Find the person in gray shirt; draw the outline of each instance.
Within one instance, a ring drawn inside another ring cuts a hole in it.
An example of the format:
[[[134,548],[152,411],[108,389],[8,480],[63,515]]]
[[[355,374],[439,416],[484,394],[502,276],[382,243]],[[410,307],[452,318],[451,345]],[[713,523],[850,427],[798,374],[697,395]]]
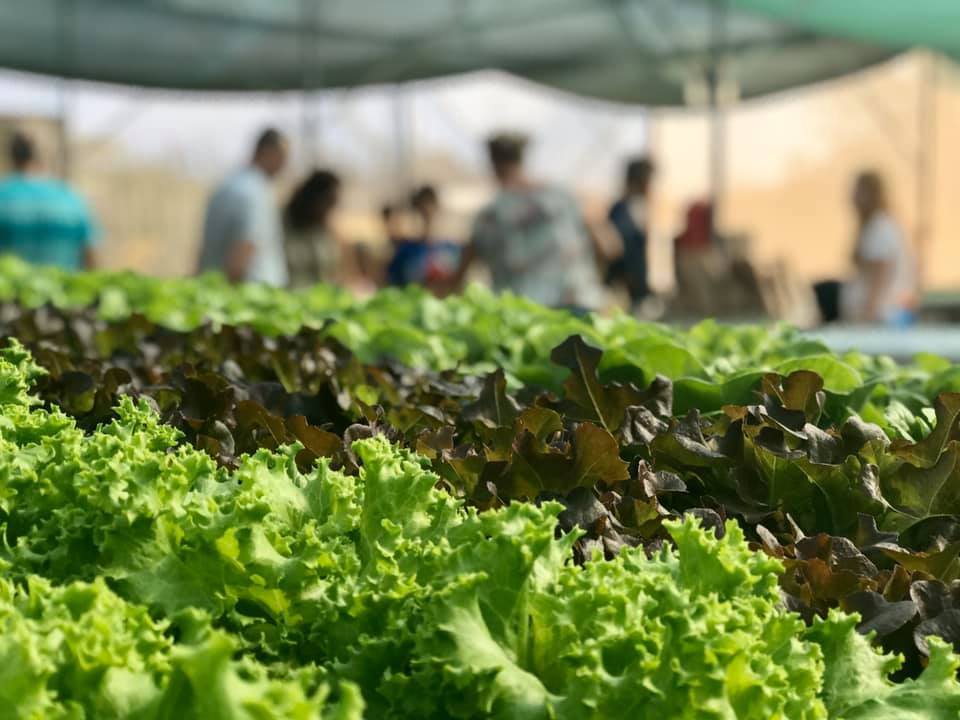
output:
[[[212,194],[207,206],[203,229],[203,236],[198,268],[200,272],[222,271],[231,282],[256,282],[279,287],[287,285],[288,275],[284,250],[282,223],[270,183],[285,167],[288,154],[287,141],[279,131],[271,128],[261,133],[256,143],[250,164],[231,173]]]

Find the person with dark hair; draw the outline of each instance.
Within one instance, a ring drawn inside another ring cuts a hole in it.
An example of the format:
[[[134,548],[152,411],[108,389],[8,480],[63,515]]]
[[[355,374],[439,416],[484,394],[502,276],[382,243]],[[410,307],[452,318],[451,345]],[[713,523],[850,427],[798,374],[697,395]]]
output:
[[[885,182],[878,172],[867,170],[859,173],[853,183],[852,203],[856,218],[857,230],[853,250],[854,273],[846,282],[828,281],[816,284],[814,288],[824,322],[841,320],[853,323],[884,323],[894,325],[909,325],[913,320],[913,307],[916,290],[915,267],[901,228],[890,212]]]
[[[622,195],[609,210],[608,217],[621,239],[623,250],[622,256],[610,265],[606,279],[608,285],[621,280],[626,284],[632,304],[636,305],[649,295],[647,260],[649,209],[648,204],[651,185],[655,167],[653,162],[648,156],[629,160],[626,167],[624,190]]]
[[[470,241],[464,250],[457,277],[461,284],[473,262],[479,260],[490,269],[495,291],[509,291],[549,306],[560,306],[583,309],[598,309],[604,302],[604,294],[596,263],[594,238],[575,199],[563,189],[533,182],[524,170],[525,138],[515,135],[498,135],[488,141],[487,148],[493,172],[499,187],[495,198],[477,216]]]
[[[233,282],[259,282],[275,286],[285,286],[288,281],[287,265],[284,253],[282,225],[270,184],[284,169],[288,155],[287,140],[278,130],[269,127],[258,136],[250,163],[228,176],[212,195],[207,205],[199,263],[199,271],[222,271]]]
[[[341,183],[337,175],[327,170],[315,170],[295,189],[284,211],[285,248],[290,287],[297,288],[322,283],[337,283],[343,279],[343,254],[331,222],[333,213],[339,202]]]
[[[420,213],[422,222],[431,223],[439,206],[439,197],[435,188],[431,185],[422,185],[415,190],[411,195],[410,202],[411,207]]]
[[[416,234],[409,238],[398,237],[393,239],[394,253],[387,268],[388,283],[395,286],[419,284],[438,294],[448,293],[455,278],[459,257],[459,247],[452,242],[441,240],[436,233],[436,219],[440,210],[439,195],[432,185],[422,185],[411,194],[410,205],[419,223]]]
[[[25,133],[15,132],[10,139],[8,151],[12,174],[0,182],[0,253],[15,255],[31,263],[56,266],[70,270],[90,269],[95,265],[95,246],[99,238],[99,230],[85,201],[65,183],[42,174],[38,155],[33,140]]]
[[[435,294],[442,296],[454,291],[460,257],[460,248],[458,244],[442,238],[436,230],[436,219],[440,209],[439,196],[434,186],[424,185],[414,192],[411,198],[411,205],[420,223],[419,236],[426,248],[422,262],[418,270],[418,282]]]
[[[14,132],[11,137],[9,151],[11,167],[17,172],[22,173],[27,173],[36,162],[36,149],[32,139],[24,133],[18,132]]]
[[[391,204],[384,204],[381,209],[381,218],[383,223],[386,239],[392,244],[402,239],[403,234],[401,228],[400,217],[397,208]]]

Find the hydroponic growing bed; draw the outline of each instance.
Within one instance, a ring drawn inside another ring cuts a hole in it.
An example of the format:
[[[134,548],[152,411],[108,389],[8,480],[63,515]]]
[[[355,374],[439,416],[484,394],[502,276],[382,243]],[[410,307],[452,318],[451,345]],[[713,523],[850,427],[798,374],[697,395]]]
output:
[[[163,281],[103,272],[74,276],[0,261],[0,524],[0,718],[958,718],[960,710],[953,644],[960,642],[960,393],[960,368],[928,354],[905,366],[857,354],[839,356],[786,328],[729,328],[708,323],[683,332],[622,318],[579,318],[476,289],[442,302],[415,291],[386,291],[363,303],[322,287],[301,294],[227,285],[217,277]]]

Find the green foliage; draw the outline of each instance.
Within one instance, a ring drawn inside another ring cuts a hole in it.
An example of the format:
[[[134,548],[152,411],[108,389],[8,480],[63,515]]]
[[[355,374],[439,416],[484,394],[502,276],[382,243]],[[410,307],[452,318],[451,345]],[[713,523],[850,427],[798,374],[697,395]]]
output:
[[[750,373],[721,384],[687,378],[674,383],[659,375],[644,389],[627,380],[604,380],[605,353],[573,335],[550,352],[561,371],[562,396],[510,388],[501,369],[483,378],[413,369],[395,364],[367,365],[322,332],[302,330],[295,336],[270,338],[239,326],[176,333],[139,318],[107,324],[85,312],[6,308],[8,332],[25,338],[48,373],[35,381],[46,406],[64,409],[87,431],[118,419],[132,397],[157,403],[162,423],[183,432],[174,442],[202,449],[223,468],[238,469],[241,455],[303,444],[293,455],[298,470],[308,474],[319,457],[329,458],[329,467],[356,475],[359,461],[351,446],[356,439],[382,434],[425,457],[451,492],[484,511],[517,501],[557,500],[564,505],[559,526],[582,533],[572,549],[575,562],[585,562],[597,551],[610,558],[629,546],[656,547],[668,538],[663,520],[693,511],[713,528],[734,517],[763,548],[788,563],[781,582],[789,601],[808,621],[838,607],[863,614],[862,629],[876,629],[876,642],[907,657],[901,676],[916,676],[929,656],[923,637],[932,633],[960,645],[960,603],[919,604],[916,589],[932,580],[952,587],[960,576],[955,399],[947,393],[933,407],[914,416],[903,401],[889,398],[879,424],[868,423],[838,406],[840,398],[816,372]],[[764,347],[756,333],[743,331],[751,349]],[[920,368],[941,373],[943,365],[927,357]],[[715,331],[707,325],[689,331],[703,340]],[[699,414],[693,405],[722,408],[722,413]],[[141,583],[138,569],[124,576],[123,582]],[[696,398],[690,392],[695,382],[705,392]],[[173,572],[169,562],[157,562],[157,569]],[[82,540],[65,552],[77,557]],[[811,348],[802,342],[792,348],[805,354]]]
[[[0,299],[0,332],[14,338],[0,361],[0,681],[0,700],[22,717],[359,717],[361,704],[377,718],[812,717],[957,717],[956,661],[940,638],[960,648],[960,408],[956,367],[929,355],[906,367],[854,353],[839,357],[788,328],[726,327],[709,322],[681,331],[617,316],[581,318],[475,288],[443,302],[416,290],[388,290],[360,304],[327,287],[292,294],[257,286],[231,287],[218,277],[165,281],[108,273],[69,275],[1,260]]]
[[[55,587],[46,580],[30,575],[21,588],[0,576],[0,712],[4,718],[23,720],[55,718],[88,718],[145,720],[182,719],[251,720],[336,718],[340,720],[359,720],[364,705],[354,685],[342,683],[339,701],[329,701],[330,690],[322,670],[314,667],[285,669],[282,676],[248,658],[233,660],[238,645],[235,639],[209,627],[209,619],[194,613],[195,630],[190,638],[175,644],[166,633],[167,621],[154,621],[145,607],[128,603],[111,592],[102,580]]]
[[[656,375],[721,383],[755,368],[771,370],[786,359],[826,352],[825,348],[786,328],[766,329],[702,324],[685,333],[664,326],[641,324],[624,315],[579,318],[508,294],[497,296],[476,286],[462,295],[439,300],[416,288],[382,290],[369,300],[359,302],[324,285],[294,293],[256,285],[231,286],[221,277],[213,275],[190,279],[152,279],[128,273],[103,272],[72,274],[49,268],[34,268],[11,258],[0,258],[0,300],[15,301],[32,308],[48,303],[65,309],[95,305],[100,318],[117,321],[136,313],[169,329],[184,331],[204,326],[244,325],[272,336],[293,335],[303,328],[323,329],[325,334],[340,341],[367,363],[389,356],[410,367],[443,370],[459,367],[463,372],[485,374],[501,367],[514,387],[519,383],[560,390],[566,372],[550,362],[550,353],[567,338],[576,334],[606,351],[599,373],[604,381],[629,380],[642,387],[648,385]],[[837,371],[837,388],[846,388],[855,370]]]
[[[931,639],[932,667],[913,684],[893,686],[884,677],[894,662],[865,655],[851,620],[840,619],[808,631],[799,617],[781,608],[777,580],[781,562],[749,550],[736,523],[727,523],[720,539],[692,518],[665,523],[677,549],[624,549],[617,558],[575,566],[568,561],[577,532],[557,535],[558,503],[519,503],[478,514],[442,490],[425,459],[376,437],[356,442],[359,476],[333,471],[326,460],[304,474],[295,464],[296,449],[245,456],[234,471],[218,468],[209,456],[183,444],[145,403],[122,402],[116,420],[86,435],[59,411],[39,409],[23,391],[3,395],[0,470],[6,557],[0,582],[0,691],[14,718],[358,718],[363,703],[370,718],[594,718],[599,717],[758,718],[893,717],[895,712],[955,707],[960,691],[952,677],[955,659]],[[0,383],[22,388],[34,370],[16,344],[0,360]],[[864,685],[882,690],[867,696],[842,690],[853,666]]]

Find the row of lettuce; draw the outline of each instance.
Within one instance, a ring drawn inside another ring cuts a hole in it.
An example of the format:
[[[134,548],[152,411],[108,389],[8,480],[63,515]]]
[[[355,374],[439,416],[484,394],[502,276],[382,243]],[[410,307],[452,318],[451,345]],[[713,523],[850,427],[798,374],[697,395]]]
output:
[[[298,293],[227,285],[218,277],[164,281],[113,273],[71,275],[0,261],[0,334],[24,340],[8,349],[0,435],[7,444],[0,481],[5,611],[18,667],[30,668],[10,685],[19,717],[317,717],[447,717],[653,717],[956,717],[954,662],[942,641],[960,646],[960,418],[959,369],[930,354],[905,367],[853,353],[840,358],[792,330],[702,325],[684,331],[639,323],[623,316],[578,318],[479,290],[441,301],[414,290],[387,291],[359,304],[329,287]],[[728,614],[745,612],[750,619],[713,621],[712,592]],[[769,634],[773,616],[781,629],[755,647],[741,638]],[[91,629],[122,628],[114,644]],[[713,569],[723,557],[715,585],[696,577]],[[864,636],[905,662],[873,652]],[[758,657],[773,657],[780,673],[759,664]]]
[[[929,665],[917,679],[894,684],[887,678],[900,661],[876,651],[855,628],[858,619],[835,611],[809,625],[781,605],[778,587],[781,562],[749,548],[735,522],[708,533],[693,517],[665,523],[675,545],[649,555],[641,548],[624,547],[613,560],[596,555],[583,566],[568,562],[578,531],[557,534],[559,503],[519,503],[478,513],[438,486],[427,460],[377,437],[354,443],[361,470],[352,476],[321,460],[306,473],[297,468],[296,447],[242,457],[231,471],[188,444],[145,403],[123,398],[115,420],[87,433],[59,410],[40,408],[30,388],[42,372],[16,341],[0,357],[0,507],[5,535],[0,583],[0,699],[9,717],[22,718],[403,718],[917,718],[956,717],[960,710],[956,657],[935,637],[928,639]]]
[[[356,475],[360,464],[352,442],[378,434],[423,456],[453,494],[481,511],[521,502],[561,502],[560,527],[582,533],[571,549],[578,564],[599,552],[610,559],[629,546],[653,552],[670,539],[665,521],[691,513],[716,530],[735,518],[753,544],[784,563],[779,583],[788,607],[810,622],[838,608],[860,614],[859,630],[873,633],[877,645],[907,658],[896,678],[916,677],[928,662],[930,635],[960,646],[960,439],[957,429],[960,399],[950,392],[955,368],[930,356],[905,369],[871,358],[809,354],[810,342],[782,330],[765,337],[760,329],[703,326],[684,333],[618,319],[579,319],[528,305],[526,311],[553,329],[519,339],[547,383],[522,386],[508,373],[437,372],[389,361],[352,352],[336,339],[337,323],[288,335],[264,334],[249,326],[202,323],[190,331],[177,331],[137,314],[108,321],[102,304],[76,309],[0,304],[0,334],[22,338],[48,375],[37,379],[36,392],[46,407],[63,410],[88,432],[115,419],[121,398],[133,397],[151,404],[164,424],[181,432],[179,442],[203,451],[225,469],[236,471],[244,455],[300,443],[295,462],[306,473],[320,457],[345,474]],[[725,345],[740,348],[737,363],[758,362],[750,370],[721,370],[729,356],[713,361],[713,379],[672,374],[672,379],[616,359],[622,338],[610,334],[605,352],[574,334],[550,349],[539,344],[557,330],[581,329],[594,344],[606,322],[621,323],[632,336],[668,337],[690,355]],[[451,321],[436,342],[477,330],[454,317],[478,318],[487,304],[508,316],[512,301],[479,294],[440,302],[412,291],[357,305],[349,322],[368,323],[389,298],[404,308],[407,326],[423,332],[423,317],[439,313]],[[141,304],[175,286],[227,299],[262,293],[276,304],[297,297],[262,288],[230,288],[214,277],[196,281],[160,281],[113,275],[61,277],[53,288],[101,287],[97,294],[71,298],[76,304],[123,291]],[[478,335],[474,364],[505,356]],[[26,278],[14,287],[25,300]],[[55,276],[38,270],[35,282]]]
[[[550,351],[568,337],[576,334],[605,352],[599,371],[603,380],[629,381],[644,387],[658,374],[674,380],[677,409],[719,410],[724,403],[744,404],[762,372],[807,369],[822,375],[826,390],[854,411],[875,412],[869,401],[899,402],[898,413],[916,413],[942,391],[960,390],[960,369],[933,355],[922,356],[910,367],[855,353],[837,358],[821,343],[786,327],[721,326],[709,321],[685,330],[638,322],[625,315],[577,317],[508,295],[495,296],[477,285],[461,295],[439,300],[416,288],[387,289],[362,302],[326,285],[293,292],[256,285],[231,286],[219,275],[180,279],[155,279],[130,273],[100,272],[73,274],[50,268],[36,268],[7,257],[0,258],[0,300],[32,308],[48,305],[73,309],[95,306],[98,317],[113,322],[135,315],[169,329],[185,332],[202,327],[245,326],[267,336],[292,336],[305,329],[321,330],[325,336],[339,341],[367,363],[389,357],[409,367],[438,370],[458,369],[465,374],[484,374],[502,368],[511,386],[529,385],[558,391],[566,371],[550,363]]]

